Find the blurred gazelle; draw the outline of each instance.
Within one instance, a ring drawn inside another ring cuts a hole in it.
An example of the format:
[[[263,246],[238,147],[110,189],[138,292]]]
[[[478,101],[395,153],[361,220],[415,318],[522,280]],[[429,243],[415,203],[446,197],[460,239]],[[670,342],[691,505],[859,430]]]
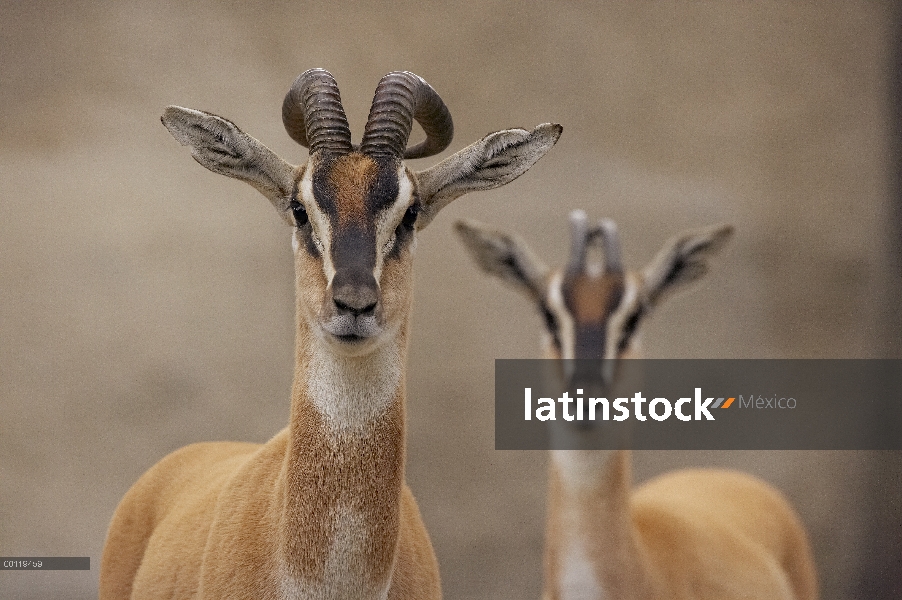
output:
[[[746,474],[728,470],[688,469],[666,474],[632,491],[629,451],[587,450],[552,450],[551,457],[545,556],[544,600],[599,599],[811,600],[817,597],[815,569],[805,531],[793,509],[776,489]],[[591,228],[583,211],[571,214],[571,255],[565,269],[551,270],[535,257],[519,237],[496,231],[469,220],[457,223],[457,231],[481,268],[515,286],[537,304],[546,324],[545,351],[549,358],[617,359],[637,355],[636,332],[643,318],[670,292],[705,275],[708,258],[720,250],[732,234],[732,226],[723,225],[685,233],[671,240],[646,268],[637,273],[624,270],[616,225],[608,219]],[[600,246],[604,261],[587,259],[592,247]],[[599,372],[600,379],[613,375]]]

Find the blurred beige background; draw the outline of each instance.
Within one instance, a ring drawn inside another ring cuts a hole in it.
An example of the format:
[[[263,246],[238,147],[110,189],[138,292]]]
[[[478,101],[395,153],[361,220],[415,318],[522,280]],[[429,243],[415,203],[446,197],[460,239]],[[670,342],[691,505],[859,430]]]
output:
[[[620,222],[628,264],[641,267],[673,232],[720,221],[736,223],[738,236],[699,291],[670,300],[643,328],[647,355],[654,357],[900,357],[899,202],[893,132],[899,129],[895,7],[890,1],[597,3],[560,2],[277,2],[5,2],[0,12],[0,556],[89,555],[91,572],[0,572],[2,598],[86,598],[95,596],[105,527],[119,499],[142,472],[171,450],[194,441],[221,439],[264,441],[287,423],[293,340],[293,288],[289,232],[257,191],[198,167],[158,122],[163,107],[172,103],[221,113],[295,164],[307,155],[283,131],[279,113],[283,95],[297,73],[318,65],[336,76],[357,141],[378,79],[389,70],[413,70],[436,87],[454,114],[457,134],[448,155],[494,130],[555,120],[565,127],[559,145],[525,176],[505,188],[456,200],[419,238],[410,368],[408,475],[437,549],[446,598],[539,598],[545,482],[545,454],[493,450],[493,358],[539,356],[539,318],[524,300],[476,271],[450,232],[454,218],[470,217],[518,231],[552,265],[566,257],[566,213],[576,207]],[[637,479],[680,466],[714,464],[741,467],[772,481],[789,495],[811,530],[825,599],[898,597],[902,588],[902,463],[899,453],[834,452],[642,453],[636,455]]]

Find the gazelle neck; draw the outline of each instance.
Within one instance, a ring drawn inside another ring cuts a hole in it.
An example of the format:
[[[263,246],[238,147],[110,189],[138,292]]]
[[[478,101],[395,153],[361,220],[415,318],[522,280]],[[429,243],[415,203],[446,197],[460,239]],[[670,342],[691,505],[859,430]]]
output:
[[[407,318],[399,329],[370,353],[356,358],[338,354],[314,333],[303,319],[299,319],[288,450],[285,465],[283,522],[280,526],[280,551],[285,573],[286,596],[304,597],[385,598],[390,584],[399,534],[400,498],[404,480],[405,431],[405,389],[404,372],[407,348]]]
[[[628,451],[576,450],[555,450],[551,452],[548,528],[545,561],[546,600],[620,600],[652,597],[652,582],[640,542],[632,522],[629,502],[631,482],[630,456]]]

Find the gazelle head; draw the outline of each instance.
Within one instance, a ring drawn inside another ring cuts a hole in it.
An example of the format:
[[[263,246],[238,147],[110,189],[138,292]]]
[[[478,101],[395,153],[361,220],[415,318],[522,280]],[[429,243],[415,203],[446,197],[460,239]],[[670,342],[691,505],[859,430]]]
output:
[[[411,263],[417,230],[424,228],[445,205],[469,191],[491,189],[506,184],[525,172],[552,147],[562,133],[560,125],[544,124],[529,132],[517,128],[494,133],[424,171],[412,171],[403,160],[431,156],[443,151],[452,141],[453,125],[449,111],[434,89],[418,76],[407,72],[392,72],[379,81],[361,143],[354,146],[336,82],[329,72],[316,68],[299,75],[284,99],[282,114],[285,127],[293,140],[310,149],[307,162],[294,167],[224,118],[205,112],[170,105],[163,114],[162,122],[182,145],[190,146],[193,158],[209,170],[248,182],[269,199],[293,230],[299,313],[315,335],[340,353],[353,355],[366,354],[404,323],[410,307]],[[414,118],[421,124],[427,139],[414,147],[406,147]]]
[[[647,267],[637,272],[625,271],[617,228],[613,221],[605,219],[591,227],[584,212],[575,210],[570,216],[571,234],[569,261],[565,267],[553,271],[536,257],[519,237],[491,229],[473,221],[459,221],[456,230],[479,266],[486,272],[499,277],[527,295],[537,306],[544,318],[546,357],[569,359],[604,359],[607,366],[615,365],[617,359],[635,354],[637,350],[637,334],[640,323],[660,301],[673,291],[701,278],[708,270],[708,259],[722,248],[733,232],[732,225],[720,225],[684,233],[670,240]],[[609,384],[610,371],[594,375]]]

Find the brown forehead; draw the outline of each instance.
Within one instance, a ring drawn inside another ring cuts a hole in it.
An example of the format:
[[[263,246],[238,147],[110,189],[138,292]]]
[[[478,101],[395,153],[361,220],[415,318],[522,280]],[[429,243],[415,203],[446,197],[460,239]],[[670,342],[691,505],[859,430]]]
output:
[[[624,277],[622,273],[606,273],[599,276],[592,276],[584,274],[567,279],[564,283],[563,292],[565,302],[577,324],[584,323],[599,323],[607,320],[610,315],[620,304],[624,291]]]
[[[356,223],[364,226],[367,220],[367,196],[376,181],[379,169],[377,164],[372,158],[356,152],[336,158],[330,163],[327,175],[327,180],[334,198],[334,207],[340,226]]]

